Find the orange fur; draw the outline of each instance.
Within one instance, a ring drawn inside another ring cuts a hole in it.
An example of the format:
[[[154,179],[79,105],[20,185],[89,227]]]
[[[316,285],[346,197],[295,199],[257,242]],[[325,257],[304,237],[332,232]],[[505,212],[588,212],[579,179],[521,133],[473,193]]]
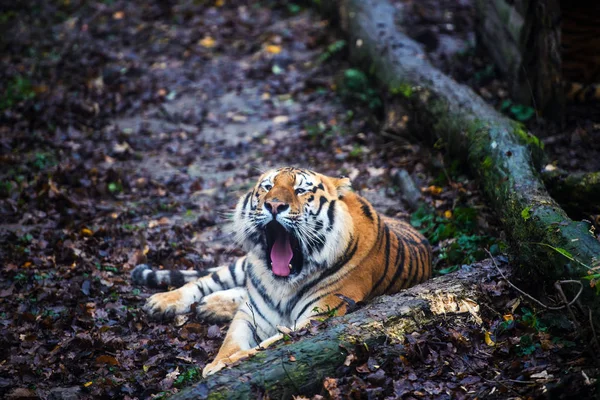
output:
[[[393,294],[402,289],[429,279],[432,273],[431,260],[431,249],[426,239],[408,223],[379,216],[368,202],[355,193],[349,191],[349,182],[347,178],[337,179],[319,175],[319,179],[329,194],[337,195],[337,200],[342,202],[351,218],[351,225],[347,228],[353,232],[358,243],[358,247],[354,255],[340,272],[341,279],[335,281],[325,287],[330,293],[314,304],[314,314],[299,324],[304,327],[312,319],[332,314],[344,315],[348,309],[344,298],[349,298],[356,302],[368,300],[382,294]],[[259,208],[267,202],[280,202],[290,205],[290,213],[297,214],[302,212],[304,196],[294,195],[294,170],[287,170],[275,176],[272,187],[259,201]],[[239,347],[231,334],[227,336],[214,361],[205,368],[204,375],[210,375],[227,365],[254,354],[257,350],[273,343],[282,337],[278,333],[253,349],[245,350]],[[401,270],[390,266],[391,261],[403,260]],[[319,294],[308,292],[307,295]],[[229,331],[235,330],[233,325]]]
[[[226,337],[214,361],[205,367],[203,375],[209,375],[278,341],[282,336],[275,327],[283,324],[294,330],[304,326],[314,319],[345,314],[349,307],[348,303],[366,301],[383,294],[392,294],[430,278],[432,273],[430,246],[426,239],[408,223],[379,215],[368,201],[352,191],[348,178],[332,178],[308,170],[283,168],[264,173],[254,188],[239,200],[234,216],[233,229],[249,254],[230,265],[218,269],[172,292],[155,294],[147,301],[146,310],[152,315],[162,316],[186,312],[195,301],[199,317],[210,319],[229,319],[235,313]],[[134,275],[139,279],[156,278],[147,266],[139,266]]]

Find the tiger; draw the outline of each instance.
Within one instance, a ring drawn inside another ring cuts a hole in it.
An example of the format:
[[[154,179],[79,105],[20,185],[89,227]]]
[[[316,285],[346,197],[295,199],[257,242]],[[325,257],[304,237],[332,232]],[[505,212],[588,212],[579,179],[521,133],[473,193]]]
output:
[[[306,327],[311,321],[334,315],[344,315],[351,306],[384,294],[392,294],[428,279],[432,276],[431,246],[425,237],[408,223],[378,214],[368,201],[352,190],[349,177],[334,178],[306,169],[290,167],[269,170],[261,175],[254,187],[239,199],[230,224],[236,238],[247,254],[228,265],[203,271],[154,270],[142,263],[131,272],[134,284],[155,287],[173,285],[181,287],[174,290],[155,294],[148,298],[143,308],[151,317],[164,318],[191,312],[193,307],[198,318],[211,321],[232,321],[214,361],[204,366],[203,377],[208,376],[282,339],[284,333]]]

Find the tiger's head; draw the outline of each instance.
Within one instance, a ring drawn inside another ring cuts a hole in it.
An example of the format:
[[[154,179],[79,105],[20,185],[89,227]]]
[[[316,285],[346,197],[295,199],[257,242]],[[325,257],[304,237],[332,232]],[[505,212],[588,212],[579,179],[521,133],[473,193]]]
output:
[[[234,214],[233,225],[236,236],[249,253],[253,253],[260,258],[275,277],[289,281],[298,281],[326,265],[331,265],[343,252],[353,233],[352,218],[345,203],[341,199],[350,189],[350,182],[348,178],[333,178],[304,169],[286,167],[268,171],[261,176],[254,188],[239,200]]]

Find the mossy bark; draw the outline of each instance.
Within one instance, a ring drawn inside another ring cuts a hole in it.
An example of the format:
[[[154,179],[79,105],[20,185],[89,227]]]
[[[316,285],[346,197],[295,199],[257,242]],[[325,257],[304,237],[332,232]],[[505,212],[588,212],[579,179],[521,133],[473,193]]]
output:
[[[478,284],[487,279],[493,279],[499,275],[489,262],[471,269],[436,278],[396,295],[379,297],[366,306],[342,317],[328,319],[326,328],[313,335],[309,335],[289,345],[279,345],[268,349],[230,369],[225,369],[174,395],[171,399],[252,399],[263,393],[271,399],[288,399],[300,394],[308,396],[320,392],[324,377],[335,377],[337,369],[343,365],[348,353],[346,349],[353,350],[357,346],[373,346],[385,342],[401,342],[406,334],[410,334],[436,318],[452,318],[453,313],[471,313],[477,322],[479,307],[477,300],[484,297],[478,290]]]
[[[515,256],[520,275],[537,279],[553,280],[562,277],[580,278],[588,272],[582,264],[593,266],[600,262],[600,242],[589,233],[589,223],[572,221],[548,193],[534,165],[542,159],[543,146],[537,138],[526,131],[522,125],[501,115],[469,88],[456,82],[432,66],[427,60],[427,55],[418,44],[400,31],[397,25],[401,18],[399,11],[386,0],[343,0],[326,4],[328,14],[334,12],[349,40],[351,58],[373,74],[390,93],[403,97],[413,117],[412,126],[434,135],[436,140],[444,142],[452,155],[465,158],[472,171],[479,179],[484,192],[501,219],[511,245],[511,254]],[[562,254],[570,254],[575,261]]]
[[[552,195],[565,209],[572,216],[577,216],[583,218],[588,218],[592,215],[600,214],[600,172],[581,173],[572,173],[558,169],[553,171],[544,171],[542,175],[547,188]]]

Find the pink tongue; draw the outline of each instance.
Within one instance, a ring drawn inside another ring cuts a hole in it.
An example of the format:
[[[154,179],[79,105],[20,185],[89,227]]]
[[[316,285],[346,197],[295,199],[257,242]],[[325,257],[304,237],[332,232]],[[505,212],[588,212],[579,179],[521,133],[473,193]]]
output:
[[[282,276],[287,276],[290,274],[290,270],[289,265],[293,256],[293,253],[288,235],[284,234],[277,238],[272,248],[271,253],[272,270],[275,275]]]

